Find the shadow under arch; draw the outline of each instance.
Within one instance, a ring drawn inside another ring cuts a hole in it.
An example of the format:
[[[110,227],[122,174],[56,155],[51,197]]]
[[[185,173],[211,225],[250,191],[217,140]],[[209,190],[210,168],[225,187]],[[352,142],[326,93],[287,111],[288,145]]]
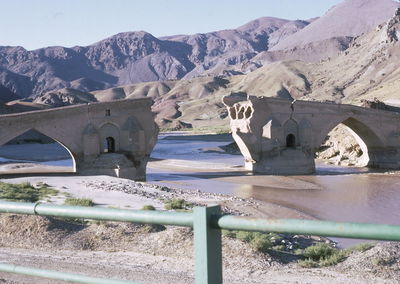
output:
[[[72,161],[72,168],[71,173],[76,173],[77,171],[77,158],[74,153],[67,144],[58,137],[57,133],[55,133],[55,135],[50,134],[50,135],[45,131],[40,130],[35,128],[29,128],[24,130],[23,130],[13,133],[2,139],[1,138],[0,147],[3,146],[11,141],[16,139],[30,132],[35,134],[35,132],[44,137],[48,138],[50,143],[56,143],[68,152],[69,156]],[[20,144],[24,144],[26,143],[22,143]]]
[[[378,159],[374,153],[376,148],[377,149],[384,147],[384,143],[379,137],[379,136],[375,131],[359,120],[353,117],[349,117],[343,120],[331,123],[327,128],[320,132],[320,135],[316,141],[316,149],[322,144],[324,140],[331,131],[339,125],[342,124],[346,127],[348,131],[354,138],[360,146],[364,154],[365,154],[364,161],[365,166],[373,167]]]

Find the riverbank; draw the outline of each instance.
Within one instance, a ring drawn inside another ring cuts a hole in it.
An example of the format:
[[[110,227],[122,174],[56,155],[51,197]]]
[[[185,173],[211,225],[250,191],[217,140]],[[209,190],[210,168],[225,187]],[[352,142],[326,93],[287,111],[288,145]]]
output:
[[[393,220],[398,222],[397,188],[399,173],[366,173],[346,168],[328,168],[312,176],[263,176],[251,175],[243,169],[241,156],[222,153],[219,147],[230,143],[229,139],[210,137],[178,137],[159,140],[148,166],[147,183],[138,183],[128,180],[104,176],[82,176],[67,174],[38,175],[26,177],[12,177],[4,175],[2,181],[15,183],[28,182],[32,184],[45,183],[59,190],[59,195],[48,198],[48,202],[62,204],[67,197],[89,198],[98,206],[140,209],[145,205],[152,205],[158,210],[164,210],[165,201],[182,198],[189,204],[197,205],[220,204],[227,213],[270,218],[313,218],[329,220],[344,218],[377,218],[384,223]],[[172,227],[161,230],[151,227],[99,222],[76,226],[61,225],[37,216],[31,218],[13,217],[2,218],[0,222],[2,228],[15,228],[12,232],[4,230],[0,231],[0,259],[17,264],[52,269],[74,271],[99,276],[129,279],[149,283],[193,283],[192,234],[190,230]],[[300,268],[292,253],[275,254],[267,251],[261,253],[242,241],[224,236],[224,277],[227,283],[395,283],[400,282],[398,248],[396,243],[380,244],[364,253],[352,252],[342,264],[326,268]],[[32,279],[0,274],[0,279],[6,279],[11,283],[32,283]],[[36,279],[34,283],[58,283]],[[368,214],[361,208],[372,206]],[[285,239],[289,247],[295,240]]]
[[[182,190],[197,191],[208,193],[218,193],[247,199],[252,198],[263,202],[263,206],[258,207],[258,213],[279,218],[303,218],[348,222],[378,223],[400,225],[400,212],[398,208],[400,193],[397,188],[400,181],[399,172],[376,171],[365,168],[346,167],[317,163],[317,171],[315,175],[299,176],[287,176],[253,175],[244,169],[242,156],[224,152],[223,148],[232,142],[230,135],[190,135],[190,133],[162,133],[147,166],[147,183],[175,188]],[[348,247],[360,241],[351,240],[347,241],[339,240],[341,246]],[[43,170],[43,164],[35,167],[25,169],[30,171],[34,169]],[[25,162],[21,167],[17,163],[18,171],[22,171],[24,166],[32,166]],[[25,154],[33,152],[32,145],[28,145]],[[35,153],[36,157],[47,156],[44,151],[42,156],[40,151]],[[17,153],[23,156],[23,151],[13,151],[9,153]],[[54,170],[59,170],[63,167],[54,167]],[[12,167],[11,163],[3,166]],[[58,175],[53,172],[52,176]],[[45,170],[50,169],[46,166]]]
[[[193,283],[194,268],[193,259],[193,234],[191,229],[184,228],[107,222],[73,223],[65,220],[35,216],[0,214],[0,261],[14,264],[81,273],[96,276],[127,279],[150,283]],[[294,253],[296,247],[305,247],[317,241],[306,237],[284,237],[286,247],[281,252],[272,250],[259,251],[244,241],[224,235],[223,240],[224,280],[228,283],[395,283],[400,280],[399,266],[400,252],[396,243],[380,244],[364,253],[354,252],[341,264],[332,267],[314,268],[301,268],[297,263],[298,258]],[[179,198],[185,199],[186,203],[194,205],[221,204],[224,211],[231,214],[263,217],[268,215],[262,213],[265,208],[262,202],[230,196],[169,188],[150,184],[103,176],[89,177],[64,176],[62,177],[43,177],[16,178],[2,181],[18,183],[25,182],[46,184],[60,191],[58,195],[44,201],[62,204],[65,197],[92,198],[97,206],[107,206],[135,209],[151,204],[159,210],[165,210],[164,206],[166,201]],[[0,272],[0,280],[6,283],[57,283],[59,282],[23,277]],[[279,211],[279,207],[272,208],[270,212]]]

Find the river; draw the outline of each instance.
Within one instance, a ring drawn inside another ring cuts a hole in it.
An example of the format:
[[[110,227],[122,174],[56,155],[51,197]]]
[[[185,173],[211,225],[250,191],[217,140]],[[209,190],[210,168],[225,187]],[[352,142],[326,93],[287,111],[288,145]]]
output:
[[[218,147],[231,143],[232,139],[229,135],[217,136],[188,136],[160,135],[159,140],[151,156],[152,160],[148,163],[147,176],[148,182],[171,187],[234,195],[245,198],[252,198],[286,207],[303,213],[313,218],[324,220],[352,222],[379,223],[400,225],[400,172],[392,172],[372,171],[366,168],[343,167],[327,165],[321,163],[317,163],[317,171],[315,175],[292,176],[254,175],[245,171],[243,167],[244,161],[241,155],[226,154]],[[45,151],[47,158],[41,153],[43,146],[29,146],[35,148],[33,159],[21,159],[26,155],[21,149],[22,145],[13,145],[0,148],[0,162],[13,162],[45,160],[37,163],[60,166],[72,166],[72,160],[67,158],[69,153],[63,148],[57,150],[52,146]],[[341,245],[346,246],[355,242],[341,241]],[[6,153],[14,157],[6,159],[2,154]],[[48,161],[50,156],[55,157],[54,161]],[[52,156],[53,151],[57,156]]]
[[[384,173],[383,171],[375,171],[365,168],[343,167],[317,163],[317,170],[315,175],[291,176],[254,175],[243,170],[244,161],[241,155],[233,155],[217,152],[219,146],[229,144],[232,140],[228,138],[217,141],[209,138],[205,140],[198,140],[194,137],[187,138],[170,136],[166,138],[161,137],[151,156],[157,160],[149,163],[148,173],[147,177],[149,182],[181,188],[194,189],[210,192],[230,194],[246,198],[251,198],[284,206],[304,213],[317,219],[325,220],[351,222],[378,223],[400,225],[400,176],[399,172]],[[356,242],[349,240],[340,240],[341,245],[347,246]]]

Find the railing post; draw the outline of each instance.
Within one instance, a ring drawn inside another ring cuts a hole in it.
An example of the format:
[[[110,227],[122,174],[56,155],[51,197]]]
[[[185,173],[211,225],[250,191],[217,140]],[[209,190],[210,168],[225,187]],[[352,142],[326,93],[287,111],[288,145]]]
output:
[[[221,240],[221,230],[217,229],[211,228],[210,224],[212,215],[221,215],[221,209],[219,205],[215,205],[207,207],[198,207],[194,208],[194,239],[195,261],[195,284],[217,284],[222,283],[222,263]]]

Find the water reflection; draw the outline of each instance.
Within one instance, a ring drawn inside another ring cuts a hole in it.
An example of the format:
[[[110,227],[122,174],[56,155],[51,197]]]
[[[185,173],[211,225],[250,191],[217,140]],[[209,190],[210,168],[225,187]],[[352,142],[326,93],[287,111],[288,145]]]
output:
[[[242,172],[231,172],[233,167],[243,163],[243,157],[217,153],[205,153],[200,150],[229,143],[224,143],[213,141],[188,141],[180,140],[178,144],[173,140],[164,140],[155,149],[154,156],[161,158],[167,158],[167,148],[169,153],[177,151],[179,159],[187,162],[194,160],[209,163],[229,164],[231,168],[222,168],[217,172],[213,169],[208,171],[195,169],[191,171],[180,172],[174,168],[160,170],[156,173],[153,169],[149,169],[148,180],[160,183],[171,181],[171,176],[164,175],[173,172],[173,180],[176,186],[182,183],[182,187],[189,189],[198,189],[203,191],[230,194],[246,198],[252,198],[281,205],[298,210],[319,219],[326,220],[350,222],[383,223],[400,225],[400,211],[398,206],[400,199],[400,175],[396,173],[390,175],[364,168],[357,168],[334,166],[317,163],[317,174],[308,176],[283,176],[249,175]]]
[[[315,176],[305,177],[312,182],[319,185],[321,189],[283,188],[275,188],[251,185],[252,184],[243,185],[235,190],[235,195],[248,198],[252,197],[259,200],[280,204],[287,207],[293,208],[320,219],[336,221],[357,222],[383,223],[390,224],[400,224],[400,210],[398,210],[398,202],[400,198],[400,192],[398,189],[399,177],[388,176],[360,175],[345,175],[341,176]]]

